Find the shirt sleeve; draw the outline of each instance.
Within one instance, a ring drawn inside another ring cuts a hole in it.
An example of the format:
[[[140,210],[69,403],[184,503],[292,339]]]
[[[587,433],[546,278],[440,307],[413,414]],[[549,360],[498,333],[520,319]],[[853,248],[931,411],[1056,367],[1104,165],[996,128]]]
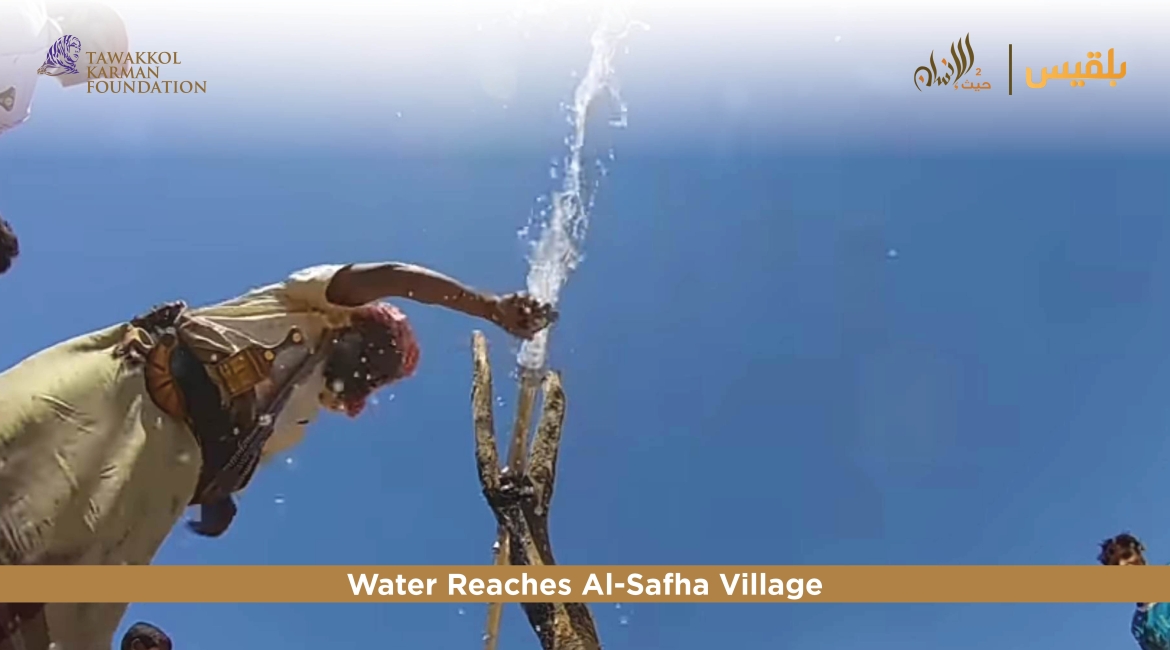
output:
[[[1139,607],[1135,609],[1131,622],[1131,633],[1140,648],[1146,650],[1146,644],[1144,638],[1146,634],[1145,626],[1146,622],[1146,612],[1143,608]]]
[[[197,308],[192,310],[193,315],[212,318],[253,318],[312,312],[339,314],[348,312],[349,308],[330,303],[326,296],[330,282],[336,273],[347,265],[327,264],[296,271],[280,282],[257,288],[235,298],[215,304]]]
[[[1165,650],[1170,647],[1170,603],[1157,603],[1147,609],[1138,608],[1135,612],[1131,626],[1131,630],[1135,639],[1142,650]]]
[[[332,264],[325,264],[307,268],[294,272],[281,284],[274,288],[288,302],[313,309],[324,310],[333,310],[341,307],[332,303],[328,300],[326,295],[330,284],[336,274],[348,265]]]

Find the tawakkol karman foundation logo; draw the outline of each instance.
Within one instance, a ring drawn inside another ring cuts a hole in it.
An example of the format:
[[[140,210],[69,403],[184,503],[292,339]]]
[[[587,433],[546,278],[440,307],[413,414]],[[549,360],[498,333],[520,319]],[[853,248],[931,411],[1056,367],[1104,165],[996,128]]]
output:
[[[37,70],[38,74],[50,76],[60,76],[68,74],[79,74],[77,64],[82,52],[80,39],[72,35],[65,35],[56,40],[49,50],[43,65]]]
[[[162,66],[181,65],[177,52],[107,52],[83,51],[80,39],[73,35],[64,35],[55,42],[48,52],[43,65],[37,70],[37,74],[57,77],[81,74],[78,64],[84,53],[88,58],[85,73],[87,93],[110,94],[198,94],[207,92],[206,81],[177,81],[160,79]],[[14,100],[4,94],[0,92],[0,107],[10,110]]]

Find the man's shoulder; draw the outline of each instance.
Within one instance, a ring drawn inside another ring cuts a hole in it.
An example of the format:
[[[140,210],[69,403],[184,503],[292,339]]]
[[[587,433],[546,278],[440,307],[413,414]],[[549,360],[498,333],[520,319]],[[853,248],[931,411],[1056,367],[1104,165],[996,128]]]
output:
[[[262,306],[268,308],[278,308],[296,311],[304,308],[317,309],[331,307],[326,298],[329,285],[336,273],[346,266],[339,264],[323,264],[299,269],[289,274],[282,280],[253,288],[244,293],[232,298],[198,308],[192,311],[211,312],[227,308],[237,308],[245,306]]]
[[[294,284],[308,282],[312,283],[321,282],[328,282],[335,276],[337,272],[349,265],[332,263],[326,263],[305,267],[297,270],[289,274],[283,282],[283,284]]]
[[[341,264],[321,264],[300,268],[289,273],[281,280],[257,287],[247,292],[244,296],[285,293],[295,295],[307,292],[315,293],[324,291],[328,286],[336,274],[346,266]]]

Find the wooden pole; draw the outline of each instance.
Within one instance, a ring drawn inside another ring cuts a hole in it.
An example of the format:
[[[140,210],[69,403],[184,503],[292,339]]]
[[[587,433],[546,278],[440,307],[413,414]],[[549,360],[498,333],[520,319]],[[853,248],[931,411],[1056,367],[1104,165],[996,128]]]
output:
[[[506,467],[508,472],[515,476],[522,474],[526,465],[532,414],[539,385],[539,373],[528,369],[521,369],[520,382],[516,404],[516,410]],[[497,650],[503,607],[503,603],[489,603],[484,635],[484,650]],[[505,527],[499,526],[497,532],[497,539],[493,547],[493,563],[497,566],[505,566],[509,564],[509,536]],[[486,407],[491,408],[490,398]],[[478,346],[481,337],[475,340]]]
[[[473,336],[473,359],[474,373],[472,399],[477,469],[484,494],[497,520],[500,543],[496,551],[496,563],[520,566],[555,565],[548,528],[548,512],[553,493],[566,401],[559,374],[551,371],[543,378],[543,406],[530,454],[527,442],[536,396],[541,387],[541,377],[536,372],[521,376],[520,399],[509,452],[509,465],[501,470],[494,428],[491,376],[486,339],[479,331]],[[601,650],[596,629],[589,607],[580,603],[523,603],[522,607],[544,650]],[[490,608],[485,642],[489,648],[496,648],[502,611],[498,606],[494,611]],[[513,471],[512,460],[518,460]]]

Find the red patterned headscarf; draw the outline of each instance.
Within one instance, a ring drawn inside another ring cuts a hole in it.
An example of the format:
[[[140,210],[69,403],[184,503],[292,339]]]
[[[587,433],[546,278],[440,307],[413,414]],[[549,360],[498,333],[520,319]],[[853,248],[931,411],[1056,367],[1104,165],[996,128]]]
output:
[[[382,302],[372,304],[356,309],[353,314],[353,320],[358,321],[363,320],[375,322],[389,330],[395,343],[395,347],[400,356],[400,363],[397,375],[382,385],[412,376],[417,368],[420,352],[414,332],[405,314],[395,306],[389,303]]]
[[[351,314],[351,330],[341,335],[334,345],[340,346],[326,363],[325,372],[330,388],[341,401],[348,416],[355,417],[364,410],[368,398],[375,390],[415,374],[420,354],[416,338],[407,318],[399,309],[389,303],[375,303],[355,309]]]

